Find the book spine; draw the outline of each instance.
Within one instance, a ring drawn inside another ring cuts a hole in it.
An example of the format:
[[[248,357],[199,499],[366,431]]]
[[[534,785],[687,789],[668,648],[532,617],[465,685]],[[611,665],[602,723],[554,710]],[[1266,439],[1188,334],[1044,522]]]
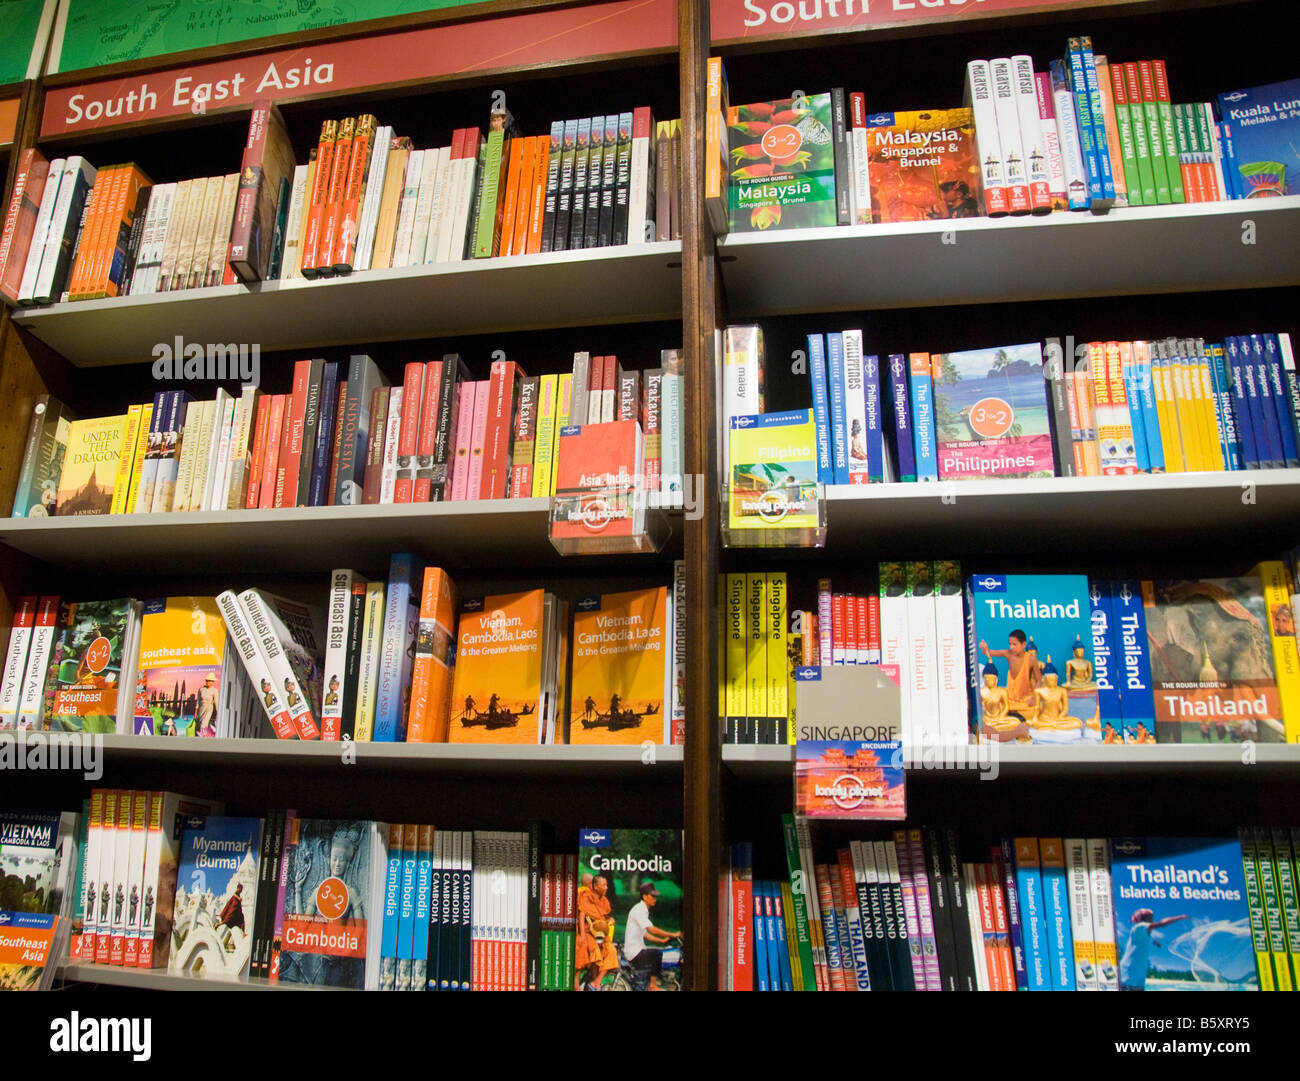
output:
[[[1169,183],[1170,201],[1176,203],[1186,202],[1186,196],[1178,160],[1175,128],[1165,62],[1161,60],[1153,60],[1149,62],[1154,93],[1154,98],[1162,139],[1166,173]]]
[[[1239,827],[1238,834],[1241,850],[1252,943],[1258,972],[1260,990],[1266,992],[1277,991],[1277,985],[1270,948],[1267,920],[1259,874],[1258,855],[1253,830],[1248,827]]]
[[[317,148],[313,186],[305,209],[306,229],[301,246],[301,273],[308,278],[316,277],[321,244],[321,238],[330,182],[333,176],[338,124],[336,120],[325,120],[322,125]]]
[[[1014,851],[1010,839],[1004,837],[999,845],[992,846],[991,852],[995,875],[994,881],[1000,883],[1005,895],[1007,920],[1010,930],[1010,946],[1014,986],[1016,990],[1028,990],[1028,972],[1024,949],[1024,932],[1014,872]]]
[[[629,232],[632,162],[632,136],[635,113],[631,112],[619,113],[618,136],[616,148],[613,227],[611,241],[614,246],[635,242],[636,238],[632,237]]]
[[[324,674],[324,688],[321,713],[321,740],[328,742],[336,742],[342,739],[343,692],[349,643],[348,636],[353,588],[360,578],[353,570],[339,569],[331,572]]]
[[[1035,214],[1051,213],[1053,203],[1049,153],[1041,120],[1032,58],[1027,55],[1016,55],[1011,58],[1015,88],[1015,95],[1022,149],[1024,156],[1031,211]]]
[[[509,486],[511,469],[510,454],[511,435],[522,374],[517,364],[508,360],[499,360],[492,363],[488,382],[482,460],[481,498],[495,499],[506,498]]]
[[[987,60],[973,60],[968,63],[965,92],[967,107],[972,110],[975,129],[976,148],[979,161],[986,212],[990,217],[1008,214],[1010,208],[1006,175],[1000,138],[990,65]]]
[[[916,460],[916,479],[921,482],[939,480],[936,435],[933,410],[933,391],[929,354],[914,353],[909,356],[911,413]]]
[[[22,682],[26,670],[30,644],[32,640],[38,602],[37,595],[22,596],[13,614],[12,625],[3,672],[0,676],[0,731],[13,729],[17,726]]]
[[[1021,134],[1016,85],[1012,62],[1009,58],[998,58],[989,62],[998,132],[1007,193],[1008,210],[1012,214],[1028,214],[1032,209],[1027,165]]]
[[[847,391],[846,380],[844,339],[841,333],[833,332],[827,335],[827,369],[829,388],[831,449],[835,484],[849,485]]]
[[[253,633],[244,606],[233,591],[227,590],[218,595],[216,599],[231,641],[235,646],[250,681],[257,690],[258,700],[270,723],[277,739],[296,739],[297,734],[280,692]]]
[[[507,494],[509,498],[524,498],[532,494],[535,461],[538,439],[539,396],[541,387],[541,377],[530,377],[520,380],[514,419],[513,441],[510,451],[509,489]]]
[[[1102,188],[1102,201],[1106,208],[1116,203],[1117,188],[1113,169],[1105,120],[1104,100],[1090,36],[1084,36],[1079,39],[1079,51],[1083,64],[1083,71],[1094,147]]]
[[[362,200],[366,189],[367,175],[373,157],[372,148],[375,141],[377,122],[373,115],[363,114],[357,118],[350,150],[344,185],[341,195],[337,227],[332,248],[328,257],[334,273],[349,273],[356,258]]]
[[[836,218],[836,225],[853,225],[853,189],[849,139],[850,120],[845,92],[841,86],[831,89],[831,109]]]
[[[402,391],[399,441],[397,449],[397,472],[394,482],[393,503],[408,503],[414,501],[416,454],[421,441],[420,425],[424,410],[424,406],[431,396],[432,389],[424,384],[425,364],[419,361],[408,363],[405,367]],[[428,428],[429,442],[432,443],[432,423]]]

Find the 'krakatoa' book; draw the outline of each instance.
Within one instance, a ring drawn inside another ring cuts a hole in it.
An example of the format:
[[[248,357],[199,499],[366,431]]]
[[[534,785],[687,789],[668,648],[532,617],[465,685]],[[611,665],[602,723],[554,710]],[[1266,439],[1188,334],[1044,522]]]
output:
[[[1041,344],[1029,344],[937,354],[931,357],[939,478],[944,480],[1049,477],[1056,475]]]
[[[120,709],[129,709],[134,688],[135,650],[135,623],[139,611],[138,602],[128,599],[62,603],[43,691],[46,730],[115,733]]]
[[[252,920],[257,907],[262,820],[258,818],[187,816],[184,820],[172,924],[172,948],[167,966],[170,973],[205,979],[240,980],[247,976],[252,948]]]
[[[835,168],[831,94],[823,93],[803,97],[731,107],[727,117],[727,134],[730,157],[729,210],[731,231],[739,232],[837,225]]]
[[[1229,174],[1229,184],[1238,198],[1278,197],[1300,192],[1300,78],[1289,81],[1218,94],[1218,104],[1225,127],[1230,129],[1232,154],[1224,165]]]
[[[127,425],[127,414],[119,416],[73,421],[69,429],[67,448],[64,455],[57,497],[56,513],[60,516],[109,514],[112,504]]]
[[[141,623],[139,666],[135,698],[134,734],[216,737],[220,707],[219,701],[226,642],[226,628],[214,597],[172,597],[145,601]]]
[[[965,588],[968,617],[968,668],[974,716],[979,718],[980,737],[1000,742],[1073,743],[1103,740],[1097,684],[1092,655],[1092,638],[1087,577],[1080,575],[1022,575],[976,574],[969,577]]]
[[[668,599],[666,586],[578,599],[574,613],[573,666],[569,732],[571,744],[671,743],[671,731],[665,710],[668,644],[667,619]]]
[[[384,873],[386,869],[387,824],[358,820],[295,819],[289,840],[290,848],[284,885],[283,922],[278,977],[280,982],[355,989],[378,989]]]
[[[975,144],[973,115],[970,109],[949,109],[875,114],[867,117],[867,140],[872,221],[890,222],[922,221],[981,216],[984,212],[979,167]]]
[[[536,744],[542,741],[541,716],[545,593],[540,589],[465,600],[460,613],[451,707],[449,741]]]
[[[1263,592],[1257,576],[1189,581],[1143,581],[1142,586],[1157,734],[1159,742],[1228,743],[1248,741],[1284,742],[1285,733]]]
[[[583,990],[681,990],[682,939],[684,908],[684,878],[682,872],[682,835],[678,829],[580,829],[577,868],[577,929],[575,964],[576,988]]]
[[[778,525],[784,528],[815,528],[820,523],[816,507],[818,479],[816,429],[811,409],[731,417],[728,435],[729,489],[728,525],[732,530],[759,529]]]
[[[1235,838],[1112,838],[1110,843],[1116,941],[1120,990],[1259,990],[1240,842]]]

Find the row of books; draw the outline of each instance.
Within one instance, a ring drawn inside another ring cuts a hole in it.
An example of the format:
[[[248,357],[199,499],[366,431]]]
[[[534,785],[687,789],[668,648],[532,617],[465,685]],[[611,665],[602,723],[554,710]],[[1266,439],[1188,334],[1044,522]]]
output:
[[[655,122],[648,108],[552,124],[550,136],[521,137],[509,112],[493,112],[486,135],[477,127],[456,129],[449,146],[420,149],[369,114],[325,121],[308,163],[297,165],[279,108],[265,101],[254,104],[240,173],[155,184],[136,163],[96,168],[81,155],[47,161],[36,148],[24,150],[0,245],[0,294],[14,304],[30,305],[290,278],[318,278],[364,270],[452,262],[474,258],[628,244],[679,236],[680,122]]]
[[[732,488],[773,488],[811,483],[836,484],[1226,471],[1294,467],[1300,463],[1300,388],[1290,334],[1255,333],[1229,336],[1220,344],[1197,338],[1073,343],[1062,339],[942,353],[866,354],[861,329],[807,336],[811,410],[791,410],[788,418],[764,415],[762,329],[751,325],[726,328],[723,409],[729,425]],[[777,469],[757,468],[784,446]]]
[[[1234,838],[1003,838],[981,850],[950,828],[902,828],[881,839],[855,840],[818,863],[806,827],[787,814],[783,820],[789,880],[754,880],[750,843],[731,845],[727,877],[726,968],[728,989],[850,991],[1294,990],[1300,977],[1300,915],[1296,893],[1298,829],[1243,827]]]
[[[101,732],[143,735],[416,742],[581,743],[681,743],[685,719],[684,567],[677,563],[673,585],[586,596],[571,603],[543,589],[463,598],[449,574],[404,552],[391,558],[387,578],[371,581],[349,568],[332,571],[327,609],[254,588],[215,597],[172,597],[141,602],[126,598],[77,602],[46,594],[20,597],[0,679],[0,729]]]
[[[580,478],[605,465],[623,468],[643,486],[671,500],[683,490],[683,383],[679,350],[663,350],[660,368],[625,371],[615,357],[576,353],[573,374],[530,376],[514,361],[493,360],[487,380],[473,380],[464,359],[453,353],[435,361],[407,363],[401,384],[392,386],[371,358],[356,354],[347,365],[318,359],[295,362],[292,392],[270,395],[248,382],[236,396],[219,387],[213,400],[199,401],[183,390],[162,391],[120,416],[74,420],[67,406],[49,394],[38,397],[33,409],[12,512],[13,517],[214,510],[550,496],[561,490],[586,487]],[[598,444],[611,434],[590,429],[617,421],[632,422],[618,429],[619,463],[604,463]],[[244,350],[229,360],[231,374],[257,361]],[[573,447],[564,457],[570,477],[561,468],[560,449]]]
[[[1286,163],[1298,164],[1292,143],[1300,118],[1294,109],[1297,80],[1219,94],[1217,119],[1213,102],[1173,103],[1164,60],[1114,62],[1094,53],[1090,36],[1069,38],[1063,56],[1037,72],[1031,55],[972,60],[967,64],[963,107],[884,112],[870,109],[862,92],[831,91],[732,107],[722,58],[710,57],[706,85],[705,197],[707,214],[716,233],[1085,210],[1104,214],[1109,208],[1287,195]]]
[[[1300,596],[1287,561],[1263,561],[1240,576],[1195,580],[1113,580],[1077,575],[963,573],[959,562],[949,561],[882,561],[872,593],[825,578],[817,582],[816,607],[801,607],[792,599],[785,571],[732,572],[719,576],[719,710],[726,743],[768,743],[865,738],[853,728],[853,703],[844,703],[843,716],[801,715],[798,706],[800,669],[850,664],[878,664],[900,684],[900,737],[907,744],[941,747],[980,741],[1064,744],[1290,742],[1300,739],[1300,661],[1294,629]]]

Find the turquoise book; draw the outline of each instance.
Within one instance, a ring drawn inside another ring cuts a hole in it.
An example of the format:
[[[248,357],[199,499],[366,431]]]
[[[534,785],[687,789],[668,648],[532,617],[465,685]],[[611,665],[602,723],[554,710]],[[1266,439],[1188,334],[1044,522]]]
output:
[[[1093,652],[1088,579],[1082,575],[1030,575],[978,574],[968,577],[965,590],[968,616],[968,669],[973,708],[982,738],[1003,742],[1068,744],[1103,741],[1099,696]]]
[[[1112,838],[1111,843],[1111,870],[1121,990],[1259,990],[1240,844],[1236,838]]]

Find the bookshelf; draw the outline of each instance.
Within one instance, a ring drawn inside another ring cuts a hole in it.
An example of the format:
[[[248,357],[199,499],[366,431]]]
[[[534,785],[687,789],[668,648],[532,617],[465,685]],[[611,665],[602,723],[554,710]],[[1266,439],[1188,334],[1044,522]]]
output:
[[[1086,316],[1099,326],[1108,302],[1145,297],[1123,320],[1168,308],[1193,322],[1201,294],[1236,302],[1215,321],[1294,309],[1300,280],[1300,198],[1023,219],[981,219],[713,237],[702,214],[704,73],[711,46],[709,0],[679,0],[668,9],[676,47],[656,41],[413,80],[398,74],[285,104],[300,162],[322,117],[366,108],[408,129],[423,146],[433,128],[481,121],[489,91],[505,80],[534,132],[544,117],[583,113],[584,101],[651,100],[658,116],[683,116],[683,190],[692,194],[680,242],[362,273],[339,279],[240,286],[54,306],[0,317],[0,510],[13,495],[31,398],[44,391],[117,405],[143,397],[152,345],[179,335],[190,341],[258,341],[268,378],[283,383],[292,351],[470,338],[480,360],[504,333],[515,343],[601,327],[639,347],[682,344],[686,361],[686,472],[716,477],[718,330],[730,321],[825,329],[867,324],[939,327],[958,347],[1016,340],[1016,324]],[[6,638],[14,601],[32,582],[160,583],[153,592],[197,590],[225,574],[319,599],[329,567],[382,568],[389,553],[411,547],[485,585],[530,579],[570,589],[660,574],[675,555],[687,561],[688,733],[685,747],[659,747],[651,764],[638,748],[357,745],[356,765],[340,766],[338,747],[220,740],[197,745],[113,736],[104,738],[105,784],[192,788],[251,811],[295,800],[302,807],[497,829],[547,817],[558,830],[607,820],[685,827],[689,987],[719,983],[717,888],[722,844],[749,838],[780,854],[776,815],[791,806],[789,748],[718,746],[715,574],[785,557],[720,549],[718,492],[705,484],[697,514],[676,515],[666,551],[640,560],[560,560],[547,540],[545,500],[227,512],[94,519],[0,520],[0,636]],[[840,574],[887,556],[1005,556],[998,526],[1014,522],[1018,544],[1049,568],[1085,566],[1097,551],[1118,566],[1130,555],[1149,568],[1160,544],[1183,544],[1182,561],[1267,553],[1291,542],[1300,513],[1300,470],[1263,473],[831,488],[827,551],[790,554],[791,575]],[[1300,779],[1300,748],[1264,746],[1250,768],[1225,746],[1148,748],[1003,748],[1000,782],[977,783],[978,771],[913,771],[914,813],[959,816],[967,804],[1001,824],[1042,810],[1053,825],[1079,807],[1099,829],[1159,797],[1150,821],[1206,823],[1236,800],[1239,817],[1286,804]],[[925,21],[815,36],[723,42],[735,102],[772,97],[786,84],[861,86],[902,109],[959,98],[960,60],[1020,48],[1043,60],[1075,26],[1091,26],[1119,51],[1161,56],[1173,4],[1096,2],[1001,10],[975,22]],[[161,116],[113,129],[49,133],[41,127],[45,98],[81,86],[195,65],[251,62],[305,40],[322,49],[369,35],[569,11],[580,4],[503,0],[464,13],[455,10],[47,77],[24,86],[15,150],[32,144],[107,160],[141,159],[160,181],[230,168],[246,115]],[[1273,11],[1273,0],[1206,1],[1169,38],[1168,55],[1189,70],[1196,37],[1224,10]],[[1229,51],[1221,72],[1199,71],[1184,97],[1280,77],[1281,44],[1262,61],[1267,75],[1241,77],[1246,60]],[[13,798],[47,801],[81,792],[79,777],[16,776]],[[170,990],[185,982],[158,974],[87,969],[64,978]],[[1256,244],[1240,243],[1246,216],[1256,223]],[[896,348],[929,345],[915,329]],[[375,354],[391,372],[400,353]]]

